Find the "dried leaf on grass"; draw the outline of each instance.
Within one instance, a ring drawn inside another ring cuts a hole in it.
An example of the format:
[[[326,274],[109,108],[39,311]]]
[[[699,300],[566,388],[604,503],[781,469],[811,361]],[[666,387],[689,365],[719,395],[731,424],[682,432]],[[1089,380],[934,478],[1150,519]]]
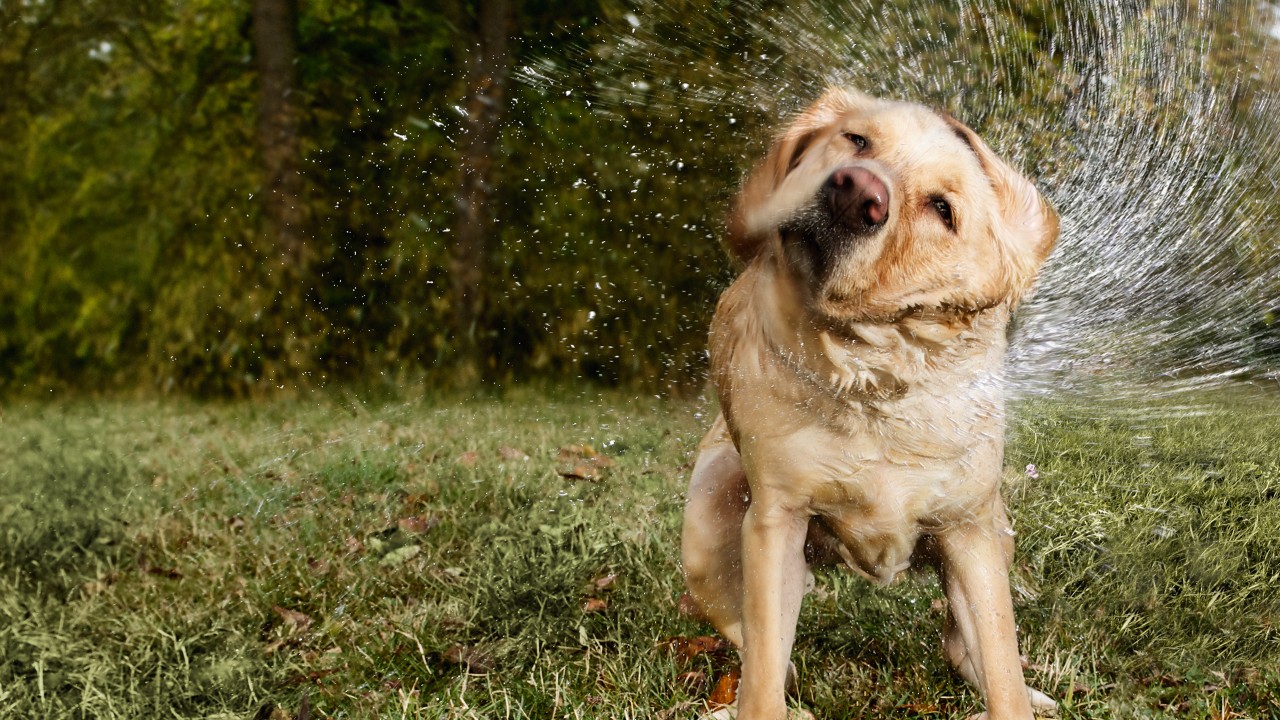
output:
[[[277,605],[274,605],[272,609],[280,618],[287,629],[292,634],[304,632],[310,628],[313,623],[313,619],[304,613]]]
[[[488,652],[479,647],[456,644],[451,646],[441,653],[441,661],[451,665],[464,666],[470,672],[480,674],[491,672],[496,666],[494,659]]]
[[[282,606],[276,605],[271,608],[281,620],[284,631],[282,635],[264,646],[263,651],[265,655],[271,655],[277,652],[282,648],[295,642],[299,636],[306,632],[313,624],[312,618],[304,613]]]
[[[592,597],[584,600],[581,607],[583,613],[587,614],[591,614],[603,612],[608,609],[608,604],[606,600]]]
[[[708,699],[708,706],[713,709],[730,705],[736,701],[736,696],[740,679],[740,669],[732,668],[720,676]]]
[[[507,461],[525,461],[529,460],[529,455],[518,449],[513,447],[503,446],[498,449],[498,454],[501,459]]]
[[[598,468],[585,464],[579,464],[569,468],[557,469],[557,474],[567,479],[594,481],[602,480],[604,473]]]
[[[679,636],[670,638],[664,641],[671,652],[682,662],[687,663],[696,657],[703,655],[711,655],[717,658],[727,658],[733,647],[731,643],[726,640],[710,636],[685,637]]]
[[[597,481],[603,478],[606,470],[615,464],[612,458],[598,452],[590,445],[570,445],[559,448],[557,452],[557,461],[562,466],[556,470],[560,476],[569,479],[578,479],[592,481]]]
[[[557,451],[557,460],[560,462],[571,462],[580,459],[594,457],[598,455],[598,453],[593,446],[586,444],[577,444],[560,447]]]
[[[411,534],[421,534],[427,532],[439,524],[439,520],[435,515],[430,515],[425,518],[420,516],[413,516],[402,518],[397,521],[397,526],[401,531]]]

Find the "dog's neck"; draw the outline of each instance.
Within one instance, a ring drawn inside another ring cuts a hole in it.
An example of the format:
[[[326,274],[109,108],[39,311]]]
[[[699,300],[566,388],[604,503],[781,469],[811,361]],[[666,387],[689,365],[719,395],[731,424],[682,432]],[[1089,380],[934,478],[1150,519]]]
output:
[[[794,280],[782,267],[764,267],[759,281],[775,285],[774,292],[757,293],[760,327],[765,344],[780,362],[822,393],[863,404],[900,398],[943,368],[952,376],[967,365],[977,369],[999,367],[1004,349],[1004,331],[1010,312],[1006,304],[969,308],[945,305],[937,307],[909,307],[893,312],[847,318],[834,318],[813,312],[805,303]],[[997,354],[994,366],[990,356]]]

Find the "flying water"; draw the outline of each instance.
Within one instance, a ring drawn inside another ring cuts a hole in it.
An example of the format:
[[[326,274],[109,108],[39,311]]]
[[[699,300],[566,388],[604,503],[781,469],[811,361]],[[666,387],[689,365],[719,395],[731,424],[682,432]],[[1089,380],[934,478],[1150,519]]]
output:
[[[1207,388],[1280,386],[1280,6],[1269,2],[1130,2],[1077,0],[1050,4],[969,0],[943,8],[925,2],[839,3],[810,0],[777,6],[756,1],[727,5],[646,2],[618,16],[610,29],[616,39],[578,59],[593,76],[595,105],[606,113],[641,104],[671,113],[713,110],[726,120],[698,142],[714,148],[741,148],[742,168],[761,153],[768,134],[832,83],[943,108],[975,128],[994,148],[1034,179],[1062,216],[1062,235],[1033,298],[1022,307],[1012,337],[1010,378],[1017,393],[1099,392],[1137,402]],[[555,62],[523,69],[526,81],[555,84]]]

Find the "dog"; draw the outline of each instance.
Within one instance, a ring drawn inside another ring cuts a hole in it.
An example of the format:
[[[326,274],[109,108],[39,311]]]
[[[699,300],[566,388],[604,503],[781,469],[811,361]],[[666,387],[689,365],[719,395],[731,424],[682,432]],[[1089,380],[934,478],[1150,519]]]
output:
[[[740,652],[742,664],[737,716],[741,720],[783,719],[797,619],[812,564],[836,560],[885,586],[915,564],[936,567],[949,603],[942,644],[949,661],[985,700],[984,720],[1021,720],[1054,712],[1055,701],[1024,684],[1008,577],[1014,538],[1000,493],[1005,425],[1003,375],[1007,323],[1058,239],[1058,217],[1031,183],[998,157],[972,130],[943,112],[838,88],[827,91],[791,123],[744,182],[729,216],[727,246],[745,268],[719,300],[709,335],[711,376],[722,410],[699,447],[688,490],[682,533],[682,565],[687,589],[701,612]]]

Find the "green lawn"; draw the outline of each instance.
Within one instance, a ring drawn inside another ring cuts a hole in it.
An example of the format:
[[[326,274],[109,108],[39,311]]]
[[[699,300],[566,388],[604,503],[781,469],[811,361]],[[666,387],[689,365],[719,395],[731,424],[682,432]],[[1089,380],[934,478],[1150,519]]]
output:
[[[680,615],[677,555],[682,493],[693,451],[714,406],[577,390],[521,391],[482,400],[438,399],[407,389],[404,397],[372,400],[335,392],[295,401],[215,404],[133,401],[9,405],[0,412],[0,718],[118,717],[375,718],[508,717],[693,718],[734,658],[726,651],[694,652],[709,628]],[[1145,415],[1102,405],[1026,402],[1015,408],[1007,466],[1019,547],[1014,579],[1029,680],[1061,700],[1064,718],[1270,718],[1280,710],[1280,399],[1232,399],[1195,416]],[[800,702],[820,717],[965,718],[977,700],[949,671],[939,651],[940,593],[931,576],[920,575],[886,591],[832,570],[806,602],[795,657],[801,676]]]

